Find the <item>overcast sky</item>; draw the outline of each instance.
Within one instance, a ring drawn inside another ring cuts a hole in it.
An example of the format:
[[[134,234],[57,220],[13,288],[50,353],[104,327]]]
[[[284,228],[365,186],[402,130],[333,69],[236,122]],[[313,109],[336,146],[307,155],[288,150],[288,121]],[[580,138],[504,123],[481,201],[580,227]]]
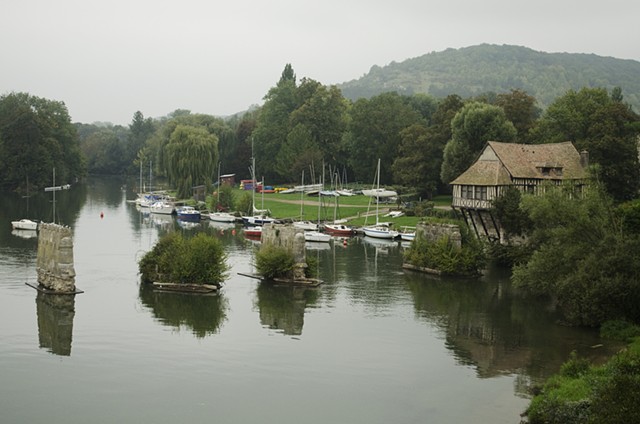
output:
[[[308,77],[327,85],[340,83],[361,77],[374,65],[380,66],[448,48],[460,48],[484,43],[519,45],[546,52],[592,53],[626,59],[640,60],[640,2],[632,0],[437,0],[325,0],[321,1],[287,0],[102,0],[4,0],[0,8],[0,95],[14,91],[65,102],[73,121],[88,123],[103,121],[128,125],[137,109],[147,117],[160,117],[178,109],[216,115],[230,115],[262,102],[262,98],[278,80],[285,65],[290,62],[298,78]]]

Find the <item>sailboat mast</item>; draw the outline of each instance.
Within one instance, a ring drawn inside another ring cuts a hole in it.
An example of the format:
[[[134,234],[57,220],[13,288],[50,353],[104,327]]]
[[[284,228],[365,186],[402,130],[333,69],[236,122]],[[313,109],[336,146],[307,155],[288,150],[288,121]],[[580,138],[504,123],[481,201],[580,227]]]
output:
[[[220,180],[221,166],[221,162],[219,162],[218,171],[218,177],[217,182],[218,180],[217,189],[217,202],[216,207],[219,207],[220,191]]]
[[[304,211],[303,213],[304,205],[304,168],[302,171],[302,180],[301,185],[302,183],[301,196],[301,206],[300,219],[303,220],[304,220]]]
[[[378,219],[379,211],[379,201],[380,177],[380,158],[378,159],[377,170],[377,181],[376,202],[376,225],[380,224],[379,223],[379,217]]]
[[[53,202],[52,207],[53,211],[52,216],[53,217],[52,222],[55,223],[55,200],[56,202],[55,195],[55,191],[56,193],[55,186],[55,168],[53,168],[53,183],[52,187],[54,188],[53,191]]]

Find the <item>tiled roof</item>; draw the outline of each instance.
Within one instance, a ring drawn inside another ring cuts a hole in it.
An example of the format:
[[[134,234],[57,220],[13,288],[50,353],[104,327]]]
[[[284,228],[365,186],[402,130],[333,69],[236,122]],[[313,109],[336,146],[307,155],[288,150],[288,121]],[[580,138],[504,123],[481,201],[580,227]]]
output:
[[[580,164],[580,155],[571,142],[567,142],[548,144],[520,144],[489,141],[479,158],[471,167],[452,182],[452,184],[477,185],[505,185],[510,184],[512,178],[533,179],[581,179],[587,177],[587,172]],[[543,175],[543,168],[553,169],[548,175]],[[491,149],[495,153],[495,157],[487,154],[487,149]],[[555,169],[562,172],[555,173]]]

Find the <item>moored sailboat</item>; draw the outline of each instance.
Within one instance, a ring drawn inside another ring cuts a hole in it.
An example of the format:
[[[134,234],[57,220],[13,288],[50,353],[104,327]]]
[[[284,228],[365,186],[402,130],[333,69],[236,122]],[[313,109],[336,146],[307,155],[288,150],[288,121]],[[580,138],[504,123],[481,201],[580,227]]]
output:
[[[376,197],[376,225],[368,226],[363,227],[363,231],[366,236],[384,239],[394,239],[399,236],[399,232],[391,229],[389,223],[379,223],[379,201],[381,197],[385,197],[383,194],[387,197],[398,195],[395,191],[380,189],[380,158],[378,160],[376,175],[376,187],[368,192],[373,194],[373,197]]]

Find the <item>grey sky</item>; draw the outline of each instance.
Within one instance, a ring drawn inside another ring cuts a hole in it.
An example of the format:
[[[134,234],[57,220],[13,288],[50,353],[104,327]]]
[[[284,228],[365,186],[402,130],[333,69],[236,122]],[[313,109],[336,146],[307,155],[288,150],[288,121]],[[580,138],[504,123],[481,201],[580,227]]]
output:
[[[327,85],[359,78],[375,64],[381,66],[431,52],[486,43],[520,45],[546,52],[592,53],[626,59],[640,60],[640,2],[632,0],[528,0],[397,0],[393,1],[335,0],[314,1],[294,0],[232,0],[223,2],[214,0],[5,0],[0,8],[0,94],[19,91],[53,100],[64,101],[74,122],[106,121],[126,125],[138,109],[147,117],[163,116],[177,109],[217,115],[229,115],[260,103],[270,87],[275,85],[286,63],[291,63],[298,78],[308,77]]]

